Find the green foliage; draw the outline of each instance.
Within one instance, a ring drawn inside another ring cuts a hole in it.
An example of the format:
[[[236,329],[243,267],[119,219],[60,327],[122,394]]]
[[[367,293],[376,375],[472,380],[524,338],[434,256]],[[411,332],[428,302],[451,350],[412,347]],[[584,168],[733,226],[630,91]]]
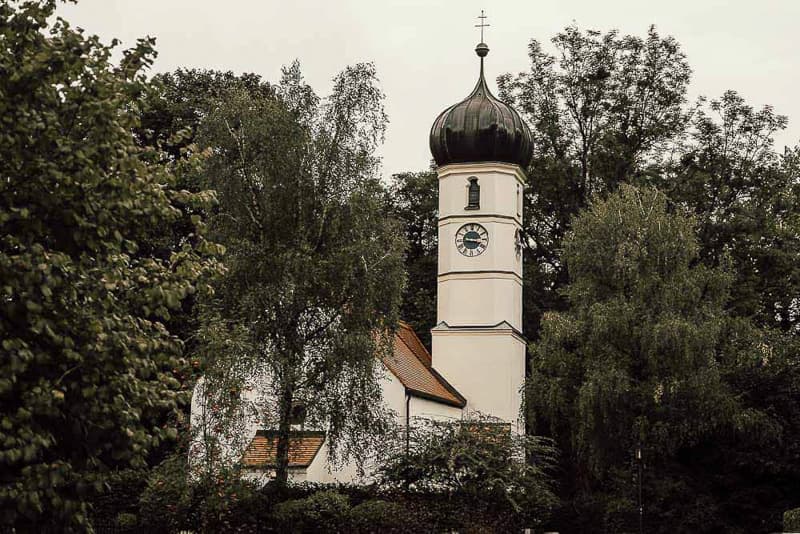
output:
[[[787,532],[791,532],[800,531],[800,508],[796,508],[789,510],[785,511],[783,515],[783,529]]]
[[[282,525],[284,530],[295,533],[312,532],[323,530],[330,532],[346,532],[347,517],[350,511],[350,503],[348,497],[334,491],[321,491],[302,499],[284,501],[274,507],[273,518]]]
[[[160,147],[167,156],[174,160],[182,159],[193,150],[201,123],[227,96],[229,92],[236,90],[247,92],[257,98],[274,96],[274,89],[256,74],[243,74],[238,76],[229,71],[225,72],[195,69],[179,69],[172,73],[159,73],[150,80],[151,88],[142,103],[141,123],[135,130],[136,137],[143,145]]]
[[[736,280],[732,287],[731,310],[735,315],[754,319],[758,324],[788,332],[796,332],[800,315],[796,298],[800,284],[800,191],[798,184],[797,150],[778,154],[773,147],[773,134],[787,126],[787,118],[778,114],[768,105],[757,111],[733,91],[727,91],[721,98],[699,107],[691,124],[690,139],[680,158],[669,168],[662,186],[672,199],[686,206],[696,213],[703,261],[716,265],[727,255],[732,259]]]
[[[572,279],[565,293],[571,305],[570,312],[546,314],[540,342],[533,346],[532,373],[529,383],[529,403],[537,415],[551,422],[554,433],[571,444],[593,472],[600,476],[609,467],[624,460],[639,441],[659,455],[671,454],[680,447],[692,444],[717,425],[729,421],[736,404],[721,382],[719,348],[724,348],[724,321],[723,310],[730,278],[726,273],[696,264],[698,249],[691,218],[668,213],[665,195],[653,190],[623,186],[621,192],[594,204],[575,221],[563,253]],[[701,420],[691,413],[705,413]]]
[[[186,522],[192,509],[191,488],[186,465],[186,459],[175,455],[168,458],[150,472],[146,479],[146,486],[137,498],[139,515],[142,527],[154,532],[169,532],[185,528]]]
[[[682,133],[686,123],[685,96],[691,72],[679,44],[671,37],[661,37],[652,26],[645,37],[586,31],[571,25],[551,39],[554,53],[548,53],[538,41],[532,40],[528,48],[530,70],[515,76],[507,74],[498,78],[501,98],[512,103],[530,122],[534,141],[534,157],[527,171],[530,181],[525,196],[525,232],[535,246],[525,251],[524,331],[530,336],[537,336],[541,314],[548,310],[561,310],[567,306],[558,291],[567,281],[567,273],[560,256],[561,245],[573,216],[586,205],[592,195],[610,193],[621,183],[643,181],[661,158],[664,145]]]
[[[106,474],[104,481],[105,488],[103,492],[90,499],[90,512],[91,521],[96,527],[100,524],[116,523],[116,518],[121,514],[129,514],[138,515],[138,500],[147,485],[149,469],[126,469]]]
[[[456,518],[464,525],[490,511],[495,520],[501,518],[513,525],[515,521],[537,523],[546,517],[557,501],[553,493],[551,473],[556,461],[556,451],[548,440],[535,436],[513,434],[509,426],[491,417],[476,415],[459,421],[417,420],[407,435],[398,436],[378,467],[379,477],[383,486],[426,494],[439,494],[462,502],[464,509]]]
[[[403,173],[392,176],[393,182],[389,191],[389,201],[392,213],[402,225],[408,245],[405,253],[406,283],[403,293],[400,315],[412,327],[429,350],[431,346],[430,331],[436,321],[437,260],[438,234],[438,178],[434,171],[414,173]]]
[[[236,471],[225,471],[217,473],[214,477],[207,477],[194,483],[191,488],[192,503],[190,513],[190,523],[193,529],[202,532],[231,532],[254,533],[258,532],[258,526],[266,517],[263,498],[259,491],[259,485],[242,478]]]
[[[258,485],[241,478],[240,473],[229,470],[220,470],[215,475],[196,479],[189,474],[187,461],[184,455],[173,455],[153,470],[147,480],[147,486],[138,499],[138,515],[142,528],[154,532],[174,532],[185,529],[201,532],[257,532],[257,526],[269,511],[272,503],[259,490]]]
[[[228,471],[219,472],[217,476],[193,480],[187,476],[187,465],[184,458],[172,457],[156,468],[146,480],[147,487],[138,498],[130,491],[128,503],[118,498],[114,503],[116,508],[106,503],[100,515],[94,513],[93,522],[98,529],[103,527],[126,531],[175,532],[186,530],[197,532],[349,532],[360,533],[385,532],[406,534],[432,531],[501,532],[537,524],[530,514],[512,512],[504,495],[497,502],[490,496],[477,502],[461,494],[436,492],[430,493],[381,486],[305,483],[282,486],[273,482],[260,489],[239,477],[239,473]],[[129,477],[135,488],[141,488],[143,480],[136,481]]]
[[[368,439],[386,427],[376,376],[377,355],[391,349],[391,330],[396,321],[402,283],[403,235],[386,212],[374,152],[383,135],[386,121],[373,65],[361,64],[347,68],[335,78],[332,93],[325,99],[318,98],[304,82],[296,64],[286,69],[275,96],[256,95],[242,90],[231,90],[200,126],[199,142],[213,153],[205,176],[219,193],[220,206],[212,221],[213,236],[227,247],[227,274],[216,287],[216,299],[208,304],[205,334],[209,341],[204,350],[209,369],[216,366],[224,370],[251,364],[251,371],[262,373],[270,389],[266,397],[275,402],[262,404],[262,424],[278,428],[277,479],[286,482],[290,409],[294,403],[302,402],[308,410],[308,425],[326,429],[332,460],[341,454],[362,459],[377,443]]]
[[[551,432],[573,460],[575,500],[586,500],[589,492],[599,504],[597,512],[611,531],[624,530],[633,524],[636,499],[630,481],[632,451],[641,446],[648,469],[643,482],[650,507],[650,532],[682,530],[707,531],[709,522],[719,524],[719,515],[729,515],[712,488],[696,477],[699,470],[730,474],[740,469],[727,455],[742,454],[747,447],[785,449],[781,438],[785,419],[776,416],[776,408],[784,402],[766,401],[749,380],[764,381],[773,371],[794,373],[793,351],[781,335],[771,336],[725,313],[732,273],[698,263],[700,250],[692,218],[669,209],[665,195],[653,189],[622,186],[619,192],[591,204],[590,208],[575,220],[563,252],[572,280],[564,292],[570,304],[569,312],[545,314],[541,340],[533,345],[527,401],[537,423]],[[717,479],[717,485],[730,483],[735,494],[737,482]],[[690,513],[703,500],[703,514]]]
[[[207,280],[218,268],[210,256],[219,252],[216,246],[204,240],[202,218],[188,216],[194,210],[209,209],[215,197],[210,193],[191,193],[173,188],[177,176],[196,164],[192,159],[172,168],[159,163],[157,152],[137,145],[130,131],[139,124],[135,111],[147,84],[141,71],[153,61],[152,39],[143,40],[124,54],[119,66],[110,65],[111,49],[58,19],[51,21],[56,1],[0,4],[0,65],[0,115],[3,124],[0,139],[0,264],[0,337],[3,341],[0,362],[1,441],[0,458],[0,522],[27,530],[57,526],[64,530],[88,528],[85,499],[103,489],[105,474],[114,467],[144,466],[149,451],[176,438],[175,427],[187,398],[180,386],[186,366],[181,343],[165,326],[191,295],[211,292]],[[181,223],[193,228],[191,235],[172,250],[155,250],[152,245],[158,228]]]
[[[355,506],[350,511],[350,527],[352,531],[361,533],[380,532],[394,533],[405,532],[419,532],[421,525],[412,523],[414,518],[409,509],[398,502],[378,499],[369,499]]]
[[[117,514],[116,523],[117,526],[123,529],[132,529],[138,526],[138,518],[135,514],[122,512],[124,513]]]

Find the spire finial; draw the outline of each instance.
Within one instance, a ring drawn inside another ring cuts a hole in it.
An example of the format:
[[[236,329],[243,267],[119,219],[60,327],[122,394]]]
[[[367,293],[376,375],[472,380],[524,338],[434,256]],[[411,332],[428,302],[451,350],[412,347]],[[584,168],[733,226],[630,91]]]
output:
[[[487,18],[484,13],[484,10],[481,10],[481,15],[478,17],[476,17],[480,20],[480,24],[476,24],[475,27],[479,27],[481,30],[481,37],[480,42],[483,43],[484,41],[484,29],[485,27],[489,27],[491,25],[485,23],[485,19]]]
[[[483,58],[488,54],[489,50],[488,46],[483,42],[484,36],[484,28],[490,26],[490,24],[486,24],[485,21],[486,17],[483,10],[481,10],[481,15],[477,17],[480,21],[480,24],[476,24],[475,27],[479,27],[481,31],[481,42],[477,46],[475,50],[477,55],[481,58],[481,67],[483,63]]]

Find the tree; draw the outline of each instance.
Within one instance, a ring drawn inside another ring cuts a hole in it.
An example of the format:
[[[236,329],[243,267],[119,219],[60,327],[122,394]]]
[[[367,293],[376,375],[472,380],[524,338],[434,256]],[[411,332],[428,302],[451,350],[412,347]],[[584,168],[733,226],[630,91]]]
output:
[[[179,69],[174,72],[157,74],[150,79],[140,104],[141,119],[134,129],[135,138],[141,145],[159,147],[157,154],[161,162],[181,165],[197,156],[200,150],[196,142],[201,125],[232,91],[243,91],[257,98],[275,97],[275,88],[255,74],[235,75],[231,72],[195,69]],[[247,439],[245,426],[256,410],[254,403],[240,403],[236,394],[214,395],[214,403],[200,405],[202,423],[191,430],[188,416],[179,428],[180,435],[187,438],[177,442],[179,450],[191,443],[203,450],[204,466],[202,470],[208,473],[215,471],[216,462],[224,460],[222,452],[226,443],[231,450],[243,447],[243,440]],[[198,355],[203,347],[207,353],[214,353],[213,345],[230,343],[223,332],[212,332],[200,327],[199,309],[196,299],[189,297],[179,312],[172,313],[168,324],[169,330],[182,338],[187,354]],[[248,370],[246,365],[228,366],[224,371],[205,364],[202,358],[193,358],[192,372],[183,376],[182,387],[200,392],[208,385],[230,393],[238,391]],[[184,217],[183,221],[159,228],[152,246],[158,250],[172,250],[192,235],[194,230],[189,217]],[[192,171],[179,174],[175,187],[197,194],[210,187],[201,165]],[[153,459],[155,463],[175,452],[165,447]],[[214,374],[213,379],[202,381],[200,377]]]
[[[140,125],[135,131],[137,137],[143,145],[161,147],[163,154],[174,160],[187,156],[186,152],[192,150],[202,121],[214,110],[230,91],[235,90],[245,91],[255,97],[274,97],[274,88],[255,74],[247,73],[238,76],[229,71],[220,71],[196,69],[179,69],[174,72],[156,74],[150,81],[153,90],[149,92],[144,100]]]
[[[734,91],[727,91],[722,97],[698,108],[693,118],[689,137],[680,149],[680,156],[666,168],[660,185],[671,198],[692,210],[697,216],[702,259],[709,264],[717,264],[728,254],[733,260],[736,280],[732,287],[731,309],[736,315],[753,319],[759,324],[788,332],[796,332],[800,314],[797,296],[800,292],[800,189],[797,148],[779,154],[774,150],[773,135],[787,126],[787,117],[778,114],[768,105],[757,111]]]
[[[174,424],[186,399],[178,378],[187,370],[181,343],[164,325],[190,295],[210,291],[208,280],[219,268],[212,256],[221,250],[203,237],[203,222],[197,213],[211,206],[213,194],[175,190],[176,178],[195,162],[173,167],[157,163],[161,159],[153,150],[138,146],[131,133],[138,121],[136,110],[147,84],[141,72],[153,62],[152,39],[140,40],[135,48],[125,51],[119,67],[110,64],[111,49],[58,19],[49,24],[55,10],[55,0],[0,5],[0,65],[0,112],[4,129],[0,141],[0,280],[0,337],[3,341],[0,362],[0,505],[3,523],[24,530],[88,530],[86,498],[102,490],[105,473],[116,467],[144,466],[149,450],[176,437]],[[159,228],[179,223],[192,226],[194,232],[172,250],[157,250],[152,246]]]
[[[570,311],[544,315],[541,339],[533,346],[528,401],[538,427],[549,430],[572,461],[570,499],[577,503],[594,501],[609,531],[629,529],[637,501],[629,481],[632,452],[641,449],[648,464],[648,531],[710,531],[725,518],[724,508],[711,487],[704,487],[701,478],[688,470],[693,458],[725,443],[776,445],[781,438],[780,421],[770,404],[742,393],[756,391],[736,381],[745,375],[758,375],[774,351],[783,352],[782,344],[741,319],[731,318],[725,311],[733,275],[725,267],[711,268],[698,262],[700,251],[693,219],[669,209],[665,195],[651,188],[638,189],[625,185],[606,200],[596,200],[574,222],[565,244],[564,257],[571,279],[565,291]],[[705,502],[703,517],[691,512],[698,502]],[[720,476],[714,469],[708,476]]]
[[[283,485],[287,482],[290,426],[293,406],[301,403],[308,413],[308,424],[325,427],[332,460],[340,450],[347,456],[359,457],[370,451],[368,437],[385,426],[376,374],[377,357],[390,348],[402,283],[403,233],[385,211],[374,151],[383,134],[386,121],[373,65],[361,64],[346,68],[335,79],[331,96],[321,101],[305,83],[296,63],[286,70],[274,97],[256,96],[242,90],[231,91],[201,126],[199,140],[214,153],[207,170],[208,181],[219,193],[220,207],[212,222],[213,234],[227,247],[227,274],[217,286],[216,299],[208,307],[208,322],[233,341],[223,345],[229,348],[213,356],[223,365],[248,359],[269,378],[274,406],[267,407],[265,424],[275,424],[278,429],[276,478]]]
[[[535,436],[519,435],[512,432],[509,425],[495,418],[475,413],[460,420],[441,420],[417,419],[408,431],[398,432],[396,439],[387,441],[388,445],[379,465],[378,474],[381,487],[402,489],[411,496],[416,493],[426,496],[424,500],[432,502],[432,496],[443,496],[446,501],[460,502],[459,512],[451,512],[450,528],[489,529],[489,522],[505,526],[501,531],[515,530],[525,525],[539,524],[547,517],[557,501],[553,491],[552,473],[556,464],[557,452],[550,440]]]
[[[407,282],[404,288],[401,307],[401,317],[413,327],[429,350],[431,346],[430,328],[436,325],[437,309],[436,297],[437,285],[438,228],[438,179],[435,171],[401,173],[394,176],[389,195],[389,202],[392,213],[402,225],[408,243],[404,260],[407,277]]]
[[[691,71],[678,43],[672,37],[661,37],[652,26],[646,38],[609,32],[585,31],[571,25],[552,39],[556,54],[547,53],[538,41],[532,40],[529,46],[530,71],[513,76],[506,74],[498,78],[501,98],[515,106],[532,126],[534,156],[527,172],[530,182],[525,194],[525,231],[532,245],[525,253],[525,333],[536,337],[540,318],[545,309],[563,309],[565,303],[557,292],[567,281],[566,271],[559,257],[561,245],[572,216],[585,206],[592,195],[612,193],[620,183],[634,183],[645,179],[649,168],[658,161],[664,144],[682,132],[686,124],[685,95]]]

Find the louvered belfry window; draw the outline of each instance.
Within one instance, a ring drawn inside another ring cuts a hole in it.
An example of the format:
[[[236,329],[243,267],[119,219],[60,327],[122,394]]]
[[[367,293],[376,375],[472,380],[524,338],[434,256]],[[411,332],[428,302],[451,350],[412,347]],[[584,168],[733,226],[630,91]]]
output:
[[[478,178],[474,177],[469,178],[468,195],[468,203],[465,209],[472,210],[476,210],[480,208],[480,187],[478,183]]]

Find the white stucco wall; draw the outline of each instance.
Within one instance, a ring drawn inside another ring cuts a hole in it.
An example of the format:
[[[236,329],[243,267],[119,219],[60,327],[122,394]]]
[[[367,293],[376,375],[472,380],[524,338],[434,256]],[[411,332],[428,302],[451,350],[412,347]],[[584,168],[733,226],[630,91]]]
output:
[[[252,440],[263,421],[257,400],[261,391],[253,384],[247,384],[241,395],[242,400],[241,409],[237,417],[220,426],[217,415],[218,411],[204,391],[208,386],[205,378],[201,377],[195,385],[192,396],[190,418],[191,443],[189,450],[189,464],[191,469],[203,469],[209,445],[213,440],[217,440],[219,446],[217,450],[219,455],[215,460],[225,465],[231,466],[238,462],[247,446]]]
[[[328,446],[327,440],[307,470],[307,480],[326,483],[337,482],[345,483],[358,482],[369,482],[372,469],[370,464],[365,465],[366,477],[360,477],[355,461],[347,463],[334,469],[330,468],[327,460]],[[385,407],[395,414],[396,421],[400,422],[405,420],[406,401],[405,388],[401,382],[381,364],[381,376],[379,380]]]
[[[484,215],[479,211],[473,211],[468,215],[440,220],[439,225],[439,267],[438,274],[446,274],[455,272],[496,270],[500,271],[521,273],[521,257],[517,252],[515,247],[516,241],[515,236],[520,223],[510,219],[503,219],[488,215]],[[477,223],[483,226],[488,232],[488,244],[486,250],[478,256],[465,256],[458,251],[455,245],[457,232],[460,227],[470,223]]]
[[[433,360],[434,366],[467,400],[467,411],[476,411],[508,421],[519,433],[524,430],[520,415],[525,374],[526,343],[510,327],[490,329],[436,329],[432,331]]]
[[[347,463],[336,468],[331,468],[328,463],[328,443],[326,439],[316,456],[307,470],[307,474],[306,479],[309,481],[327,483],[338,482],[345,483],[356,482],[359,478],[356,466],[353,462]]]
[[[476,211],[464,209],[468,203],[467,195],[468,179],[473,176],[479,178],[480,192],[480,212],[487,214],[495,214],[514,218],[522,222],[521,204],[517,202],[522,196],[517,197],[518,186],[524,187],[526,178],[521,169],[516,165],[501,163],[467,163],[442,166],[437,169],[439,180],[439,217],[446,217],[452,215],[472,215]]]
[[[522,325],[522,278],[516,275],[505,273],[469,273],[456,276],[439,277],[438,289],[437,314],[439,322],[443,321],[452,326],[463,325],[495,325],[504,321],[521,331]]]
[[[411,417],[427,417],[455,419],[461,417],[461,409],[425,399],[411,396],[407,399],[405,386],[381,363],[379,380],[384,406],[393,413],[397,424],[403,427],[406,423],[407,405]],[[365,466],[367,477],[361,477],[355,463],[351,462],[332,468],[328,463],[328,444],[326,440],[308,468],[290,468],[289,479],[296,482],[309,481],[326,483],[337,482],[347,483],[354,482],[366,482],[370,480],[369,474],[372,469],[369,464]],[[230,440],[219,435],[222,447],[220,460],[229,465],[239,462],[244,451],[263,424],[264,419],[249,411],[247,416],[237,423],[238,430]],[[191,419],[193,429],[197,434],[190,449],[190,462],[194,465],[198,465],[203,461],[202,430],[206,418],[213,410],[204,394],[205,381],[201,378],[193,393]],[[274,474],[273,470],[252,470],[245,473],[246,478],[265,484]],[[246,402],[255,405],[257,399],[261,399],[266,388],[253,387],[244,391],[243,396]],[[208,432],[214,433],[213,428],[207,428]],[[266,386],[263,376],[261,385]]]
[[[518,166],[498,163],[456,164],[438,168],[439,184],[437,323],[444,321],[451,326],[470,325],[494,325],[505,321],[520,331],[522,327],[522,256],[517,245],[517,233],[522,223],[522,189],[525,177]],[[456,245],[456,236],[462,225],[476,222],[487,230],[488,244],[484,252],[478,256],[466,256],[460,253]],[[480,207],[476,210],[466,210],[469,179],[476,177],[480,186]]]
[[[467,411],[477,411],[508,421],[521,432],[520,414],[525,373],[525,342],[519,333],[522,327],[522,258],[518,251],[516,234],[522,223],[522,193],[526,177],[517,165],[497,163],[467,164],[444,165],[437,170],[439,179],[439,248],[437,314],[439,325],[432,330],[433,365],[467,400]],[[465,223],[478,223],[487,229],[489,241],[485,251],[479,256],[464,256],[458,251],[455,241],[456,232]],[[478,210],[467,210],[467,189],[470,177],[476,177],[480,186],[480,205]]]
[[[382,365],[383,375],[380,381],[384,405],[394,413],[397,421],[401,421],[405,420],[406,412],[406,399],[405,388],[398,378],[393,375],[386,367]]]
[[[270,480],[274,478],[274,470],[251,470],[243,473],[242,478],[256,483],[262,485],[266,485]],[[304,468],[289,468],[288,477],[290,482],[301,483],[310,480],[307,476],[307,470]]]
[[[422,398],[411,396],[410,401],[409,410],[411,415],[412,425],[414,417],[422,417],[430,419],[447,420],[460,419],[462,415],[462,409],[458,407],[452,406]]]

